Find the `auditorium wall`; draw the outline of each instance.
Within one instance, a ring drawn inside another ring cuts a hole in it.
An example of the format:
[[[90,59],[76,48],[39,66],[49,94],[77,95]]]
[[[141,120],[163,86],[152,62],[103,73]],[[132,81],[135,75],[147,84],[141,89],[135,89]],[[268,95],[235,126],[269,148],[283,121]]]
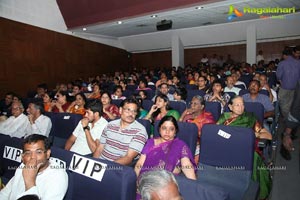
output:
[[[126,68],[127,70],[129,64],[127,52],[121,49],[89,41],[64,34],[13,21],[4,18],[0,18],[0,58],[1,62],[0,85],[0,98],[8,91],[13,91],[22,96],[25,96],[29,90],[35,90],[37,84],[46,82],[52,88],[59,82],[67,82],[76,79],[80,77],[85,78],[103,73],[113,72],[115,69]]]
[[[205,54],[210,58],[213,54],[222,55],[225,61],[229,53],[234,61],[246,61],[246,44],[240,44],[238,45],[233,45],[213,47],[200,48],[184,49],[184,61],[185,65],[190,64],[195,67],[200,61],[203,55]],[[154,66],[159,67],[170,67],[172,64],[171,51],[164,51],[160,52],[136,53],[132,54],[132,64],[137,67],[143,67],[141,66],[153,68]],[[267,42],[263,42],[257,43],[257,51],[262,50],[265,58],[267,62],[271,60],[274,60],[281,57],[281,53],[285,46],[289,46],[300,45],[300,38],[295,40],[287,40]]]

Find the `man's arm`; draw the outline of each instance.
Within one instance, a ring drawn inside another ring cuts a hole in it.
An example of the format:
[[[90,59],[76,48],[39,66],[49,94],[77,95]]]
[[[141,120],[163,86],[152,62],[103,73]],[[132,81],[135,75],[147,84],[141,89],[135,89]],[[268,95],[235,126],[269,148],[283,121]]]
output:
[[[131,149],[128,149],[128,150],[125,156],[118,158],[120,159],[115,160],[115,162],[123,165],[127,165],[131,164],[133,160],[139,153]]]
[[[77,138],[77,137],[72,134],[68,139],[66,142],[65,146],[65,150],[70,150],[72,146],[75,142]]]
[[[90,130],[86,129],[84,131],[85,133],[87,142],[89,147],[92,153],[93,152],[97,149],[95,148],[97,148],[95,140],[92,138]]]
[[[93,154],[94,159],[95,158],[99,158],[102,153],[102,152],[104,148],[104,144],[101,144],[99,140],[97,138],[95,144],[96,142],[96,149]]]

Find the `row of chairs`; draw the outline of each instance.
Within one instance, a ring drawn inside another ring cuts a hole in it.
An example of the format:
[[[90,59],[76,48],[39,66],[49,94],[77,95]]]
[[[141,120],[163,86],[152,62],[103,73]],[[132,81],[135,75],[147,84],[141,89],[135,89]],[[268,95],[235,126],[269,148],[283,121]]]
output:
[[[243,199],[250,196],[255,199],[258,193],[258,184],[251,181],[251,175],[253,162],[254,144],[254,134],[251,129],[218,125],[205,125],[202,130],[200,156],[200,162],[198,168],[198,181],[187,180],[180,176],[176,177],[184,199],[195,199],[200,196],[204,199]],[[52,156],[56,162],[62,163],[67,169],[69,177],[69,187],[65,199],[98,199],[100,195],[104,199],[134,199],[136,190],[136,177],[132,168],[124,166],[111,162],[92,158],[85,156],[81,156],[82,160],[81,162],[85,162],[89,164],[101,166],[104,171],[101,182],[90,177],[91,173],[84,174],[81,168],[74,170],[67,167],[74,166],[73,156],[80,156],[72,152],[56,147],[52,147]],[[22,140],[17,138],[11,138],[8,136],[0,134],[0,148],[1,162],[1,167],[5,172],[2,176],[8,180],[13,176],[15,168],[21,163],[16,159],[9,159],[5,156],[5,148],[12,147],[15,149],[21,149]],[[178,133],[178,137],[182,139],[187,143],[195,148],[197,137],[197,128],[194,124],[180,123],[178,128],[183,131]],[[17,154],[9,158],[17,158]],[[99,169],[97,168],[94,173],[98,173]],[[113,193],[110,188],[114,188]],[[192,137],[184,137],[188,135]]]

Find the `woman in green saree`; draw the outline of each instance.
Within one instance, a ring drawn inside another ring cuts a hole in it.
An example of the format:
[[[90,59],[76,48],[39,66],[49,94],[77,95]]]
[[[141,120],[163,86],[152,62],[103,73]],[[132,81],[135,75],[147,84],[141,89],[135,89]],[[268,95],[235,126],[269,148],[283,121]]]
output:
[[[264,128],[261,125],[257,120],[253,113],[248,113],[244,111],[244,103],[243,98],[239,96],[234,96],[236,97],[231,98],[228,104],[229,108],[232,112],[226,112],[222,114],[217,123],[218,124],[222,124],[231,126],[235,126],[252,128],[254,131],[257,139],[265,139],[272,140],[272,135]],[[254,155],[253,169],[252,178],[254,181],[258,181],[260,185],[260,193],[259,195],[260,199],[264,199],[268,197],[271,189],[271,180],[269,172],[266,166],[263,161],[262,155],[258,147],[256,141],[256,149]]]

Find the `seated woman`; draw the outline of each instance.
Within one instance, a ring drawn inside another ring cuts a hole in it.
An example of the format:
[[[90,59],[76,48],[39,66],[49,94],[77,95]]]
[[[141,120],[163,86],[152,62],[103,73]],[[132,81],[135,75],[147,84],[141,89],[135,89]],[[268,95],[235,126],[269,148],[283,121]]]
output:
[[[113,94],[111,94],[111,98],[114,99],[119,99],[123,100],[127,98],[124,96],[123,95],[123,91],[121,86],[119,85],[118,85],[114,87]]]
[[[43,100],[44,108],[45,112],[50,112],[51,110],[51,103],[53,98],[53,94],[50,92],[46,92],[43,96]]]
[[[110,93],[106,91],[105,90],[102,94],[100,99],[103,106],[103,112],[102,116],[107,120],[113,120],[120,116],[119,109],[116,105],[110,103],[112,101]]]
[[[160,137],[156,138],[149,139],[146,144],[141,153],[141,156],[137,162],[135,167],[135,171],[138,176],[145,172],[150,171],[156,169],[164,169],[173,173],[176,174],[183,172],[186,177],[190,179],[196,179],[195,169],[196,165],[193,160],[193,157],[189,148],[185,143],[176,137],[176,133],[178,132],[178,126],[177,122],[175,118],[171,116],[166,116],[161,119],[158,126]]]
[[[202,96],[197,95],[192,98],[192,99],[190,103],[190,108],[186,109],[182,114],[179,120],[179,121],[183,122],[194,123],[197,125],[198,129],[198,138],[196,150],[195,155],[195,161],[197,164],[199,160],[200,146],[200,139],[202,126],[205,124],[215,124],[215,121],[212,114],[211,113],[204,110],[205,106],[205,102]]]
[[[232,126],[246,127],[251,128],[254,130],[256,138],[272,140],[272,135],[264,128],[261,125],[256,118],[253,113],[244,112],[244,99],[240,96],[236,96],[231,99],[230,100],[228,105],[231,112],[226,112],[222,114],[217,123],[218,124],[222,124]],[[270,177],[269,172],[266,167],[261,156],[261,152],[256,145],[256,150],[254,154],[254,159],[253,168],[252,179],[259,182],[260,186],[260,199],[264,199],[268,197],[270,191],[271,185],[271,181]]]
[[[57,100],[52,100],[51,105],[50,112],[66,112],[66,111],[70,105],[70,104],[67,99],[68,97],[68,92],[64,91],[58,91],[55,96]]]
[[[75,101],[73,101],[67,110],[68,113],[80,114],[81,115],[84,117],[86,112],[84,107],[86,103],[86,99],[85,95],[81,92],[75,95]]]
[[[211,87],[209,93],[204,96],[204,100],[210,102],[219,102],[221,105],[221,113],[223,113],[225,105],[227,104],[230,98],[230,95],[226,93],[224,93],[224,85],[221,81],[217,79],[218,80],[214,80],[214,81],[211,85]]]
[[[174,110],[169,107],[169,100],[167,96],[163,94],[158,94],[155,98],[154,104],[153,105],[148,113],[144,119],[150,120],[153,123],[158,120],[160,120],[165,116],[173,116],[177,121],[180,117],[180,115],[178,111]]]
[[[100,91],[101,91],[100,89],[100,85],[98,84],[94,84],[92,88],[92,93],[91,93],[87,95],[87,98],[92,99],[100,99],[101,94]]]

